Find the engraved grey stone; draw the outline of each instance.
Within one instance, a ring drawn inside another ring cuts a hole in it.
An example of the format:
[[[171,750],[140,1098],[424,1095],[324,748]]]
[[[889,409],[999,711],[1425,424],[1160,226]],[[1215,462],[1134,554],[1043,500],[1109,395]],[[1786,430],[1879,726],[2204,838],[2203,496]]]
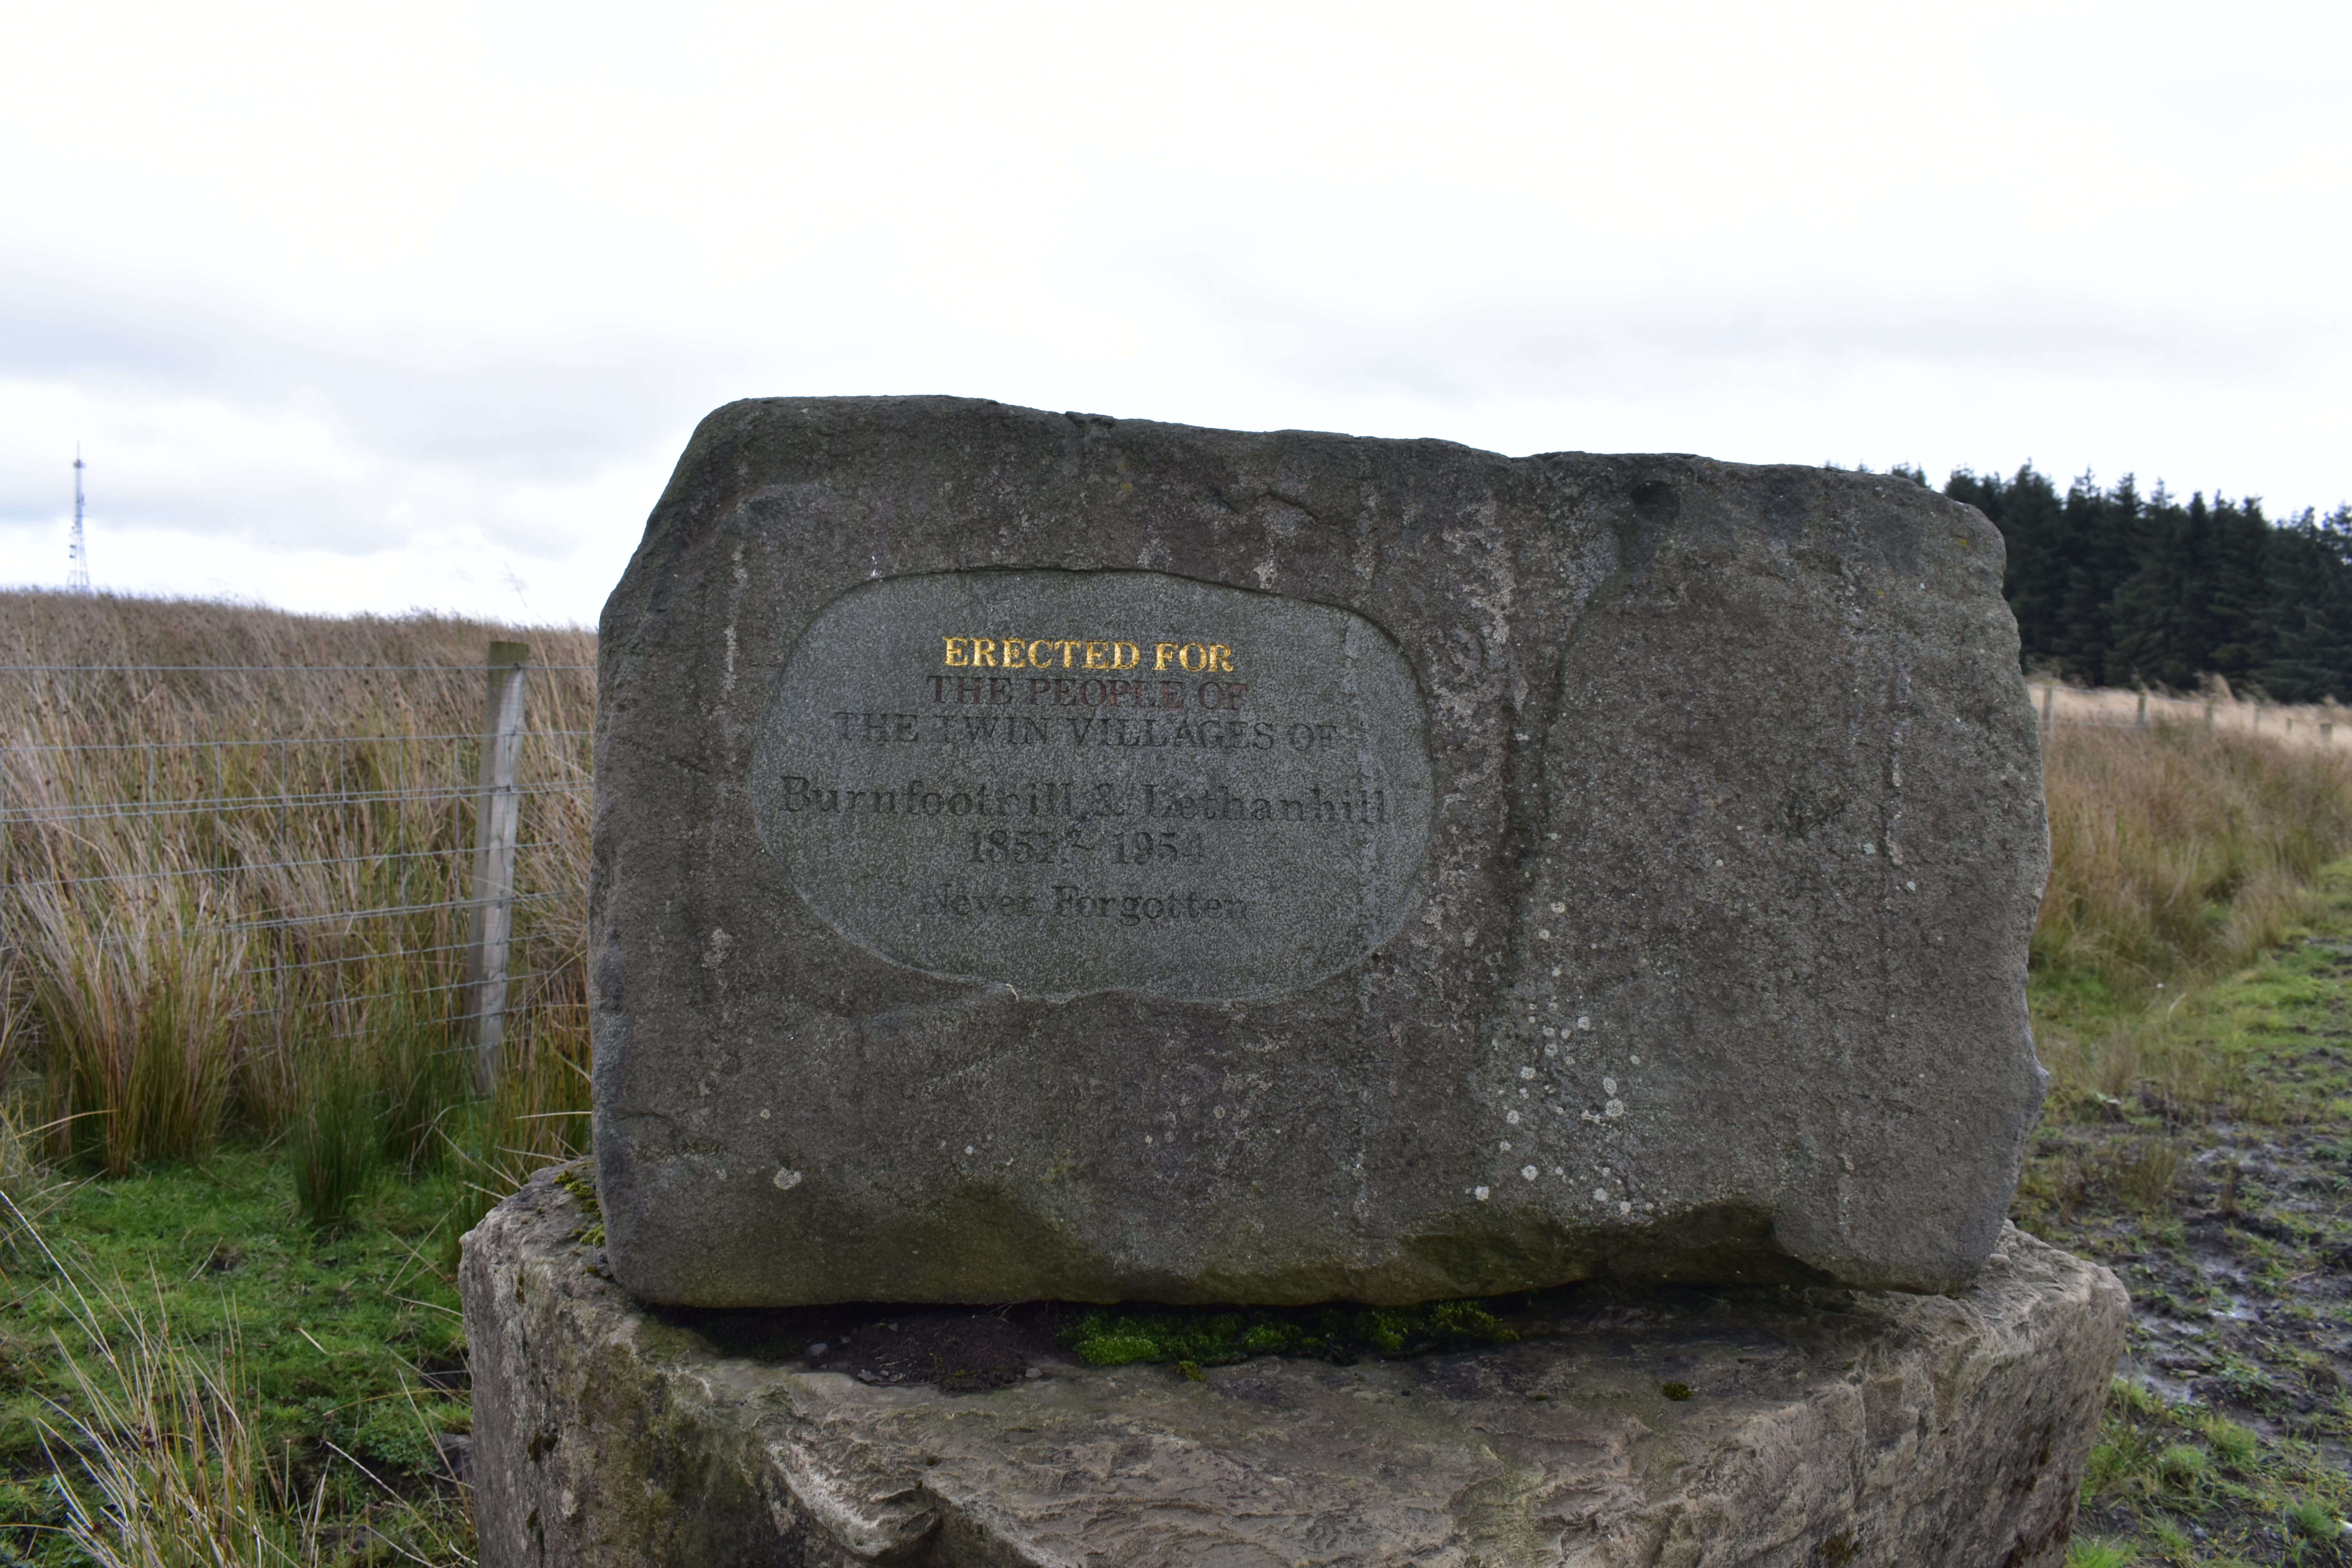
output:
[[[751,773],[762,837],[814,910],[842,935],[898,963],[1055,1000],[1111,989],[1183,998],[1245,998],[1299,988],[1354,963],[1387,942],[1409,911],[1429,832],[1429,768],[1418,685],[1393,640],[1347,610],[1141,572],[990,572],[888,578],[859,585],[820,612],[787,660]]]
[[[873,1300],[1406,1301],[1532,1289],[1592,1276],[1963,1289],[1996,1245],[2042,1089],[2024,1009],[2025,959],[2048,857],[2034,716],[2020,679],[2000,538],[1979,512],[1897,478],[1668,455],[1503,457],[1441,442],[1204,430],[940,397],[747,401],[714,412],[689,445],[602,621],[589,921],[597,1160],[614,1276],[641,1300],[712,1307]],[[1165,680],[1164,640],[1178,691],[1027,686],[1028,680]]]

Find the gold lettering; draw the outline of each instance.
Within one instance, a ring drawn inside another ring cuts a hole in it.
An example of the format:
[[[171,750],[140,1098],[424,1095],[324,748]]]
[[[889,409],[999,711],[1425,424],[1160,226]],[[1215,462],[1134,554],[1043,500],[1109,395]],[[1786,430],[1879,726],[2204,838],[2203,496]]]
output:
[[[1059,655],[1058,668],[1097,670],[1138,670],[1143,662],[1139,644],[1120,639],[1032,638],[943,636],[943,663],[950,668],[1055,668],[1055,654]],[[1186,672],[1234,673],[1233,650],[1228,645],[1162,641],[1152,644],[1152,669],[1165,672],[1172,662]]]

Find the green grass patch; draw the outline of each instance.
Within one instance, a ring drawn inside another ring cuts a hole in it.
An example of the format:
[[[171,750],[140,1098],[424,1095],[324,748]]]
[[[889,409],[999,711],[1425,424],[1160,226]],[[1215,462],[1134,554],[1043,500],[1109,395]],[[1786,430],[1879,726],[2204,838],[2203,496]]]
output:
[[[56,1193],[37,1242],[0,1250],[0,1552],[43,1565],[89,1562],[61,1531],[72,1521],[51,1477],[53,1455],[79,1482],[85,1506],[99,1507],[110,1462],[143,1457],[137,1443],[107,1442],[106,1402],[134,1411],[160,1402],[194,1420],[234,1411],[247,1482],[326,1521],[318,1560],[394,1561],[394,1542],[429,1559],[472,1536],[439,1439],[470,1426],[456,1291],[432,1267],[457,1194],[453,1175],[377,1183],[347,1198],[340,1228],[313,1226],[297,1192],[296,1162],[280,1152],[230,1147],[202,1164],[167,1164]],[[172,1392],[219,1384],[199,1398]],[[217,1433],[209,1462],[220,1485]],[[168,1352],[144,1356],[141,1345],[168,1343]]]

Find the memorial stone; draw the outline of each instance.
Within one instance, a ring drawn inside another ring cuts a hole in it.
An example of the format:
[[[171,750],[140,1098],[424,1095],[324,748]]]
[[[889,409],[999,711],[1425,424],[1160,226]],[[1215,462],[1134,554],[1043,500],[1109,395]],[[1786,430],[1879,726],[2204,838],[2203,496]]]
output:
[[[1023,1299],[1398,1302],[1549,1286],[1595,1275],[1953,1290],[1994,1248],[2042,1088],[2023,1008],[2024,955],[2047,860],[2037,751],[1995,533],[1979,513],[1897,478],[1680,457],[1498,456],[1441,442],[1213,431],[942,398],[756,400],[720,408],[698,429],[602,622],[591,941],[599,1182],[614,1278],[643,1300],[699,1306]]]

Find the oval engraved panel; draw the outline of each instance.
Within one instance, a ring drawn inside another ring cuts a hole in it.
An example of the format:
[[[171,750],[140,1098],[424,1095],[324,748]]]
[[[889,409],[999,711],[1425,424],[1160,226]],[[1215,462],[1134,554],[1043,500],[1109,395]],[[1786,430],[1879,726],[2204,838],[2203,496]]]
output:
[[[1418,686],[1398,646],[1370,622],[1341,609],[1145,572],[1004,571],[888,578],[857,586],[822,612],[793,649],[777,688],[755,758],[753,785],[760,831],[805,900],[842,934],[894,961],[938,974],[981,979],[1052,999],[1119,989],[1187,999],[1244,999],[1302,986],[1346,967],[1386,942],[1406,916],[1430,835],[1431,777]]]

